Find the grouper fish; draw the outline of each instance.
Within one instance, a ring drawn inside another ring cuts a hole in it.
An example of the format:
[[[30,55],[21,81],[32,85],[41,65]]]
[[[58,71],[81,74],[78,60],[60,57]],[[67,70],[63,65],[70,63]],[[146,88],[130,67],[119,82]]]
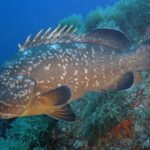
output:
[[[112,90],[117,91],[129,89],[135,81],[135,76],[136,72],[150,69],[150,40],[146,39],[141,45],[133,49],[129,38],[122,31],[113,29],[96,29],[86,34],[78,35],[74,33],[77,29],[73,29],[73,26],[60,26],[51,31],[50,27],[46,32],[39,31],[32,40],[29,35],[23,45],[19,44],[19,51],[14,56],[3,63],[0,68],[0,118],[7,119],[15,117],[19,117],[37,115],[45,114],[54,118],[70,122],[75,121],[75,115],[70,105],[72,101],[79,98],[89,91],[103,91]]]

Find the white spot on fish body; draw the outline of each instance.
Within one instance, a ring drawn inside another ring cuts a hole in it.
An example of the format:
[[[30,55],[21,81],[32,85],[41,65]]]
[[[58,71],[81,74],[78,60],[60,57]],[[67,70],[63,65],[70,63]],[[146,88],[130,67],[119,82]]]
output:
[[[104,52],[104,50],[103,46],[100,46],[101,52]]]
[[[19,80],[23,80],[23,76],[17,76],[18,81]]]
[[[82,56],[85,58],[87,58],[87,55],[85,54]]]
[[[42,87],[48,89],[51,87],[45,86]]]
[[[88,61],[89,60],[85,59],[85,65],[88,66]]]
[[[94,73],[93,79],[97,79],[97,75],[95,74]]]
[[[76,55],[74,54],[72,54],[73,59],[76,59]]]
[[[72,55],[72,50],[70,49],[66,49],[66,53],[70,55]]]
[[[122,68],[122,56],[119,60],[119,69],[122,74],[124,73],[124,70]]]
[[[114,73],[112,69],[111,70],[110,72],[112,77],[114,76]]]
[[[45,68],[45,70],[49,70],[51,65],[52,64],[47,64],[49,65],[45,66],[44,70]]]
[[[29,67],[28,70],[29,72],[32,71],[32,67]]]
[[[119,60],[119,65],[121,65],[122,59],[121,57]]]
[[[10,86],[11,89],[15,87],[16,86],[15,83],[11,83]]]
[[[15,66],[18,70],[19,66],[18,65]]]
[[[96,80],[96,86],[99,87],[99,82],[100,81]]]
[[[0,104],[1,103],[7,106],[13,107],[13,105],[6,103],[5,102],[0,100]]]
[[[77,75],[78,74],[78,70],[75,70],[74,75]]]
[[[69,61],[66,57],[65,60],[66,62],[70,62]]]
[[[63,64],[65,61],[62,57],[61,60]]]
[[[62,66],[64,70],[66,70],[67,64]]]
[[[69,60],[73,62],[73,58],[72,57],[68,58],[71,59]]]
[[[32,64],[33,64],[33,61],[30,60],[29,63]]]
[[[89,84],[89,79],[86,75],[84,78],[86,81],[86,88],[88,88]]]
[[[62,75],[65,77],[67,73],[65,69],[62,71],[64,71]]]
[[[42,81],[38,81],[36,82],[40,84],[44,83],[44,80],[40,80]]]
[[[29,49],[28,51],[24,51],[23,54],[24,56],[28,56],[30,53]]]
[[[113,59],[113,55],[114,54],[110,55],[110,67],[111,67],[110,71],[111,69],[110,73],[112,77],[114,76],[113,69],[113,64],[114,66]]]
[[[58,87],[62,86],[60,85],[62,84],[58,84]]]
[[[77,61],[75,64],[77,67],[79,65]]]
[[[64,76],[60,76],[61,80],[64,80]]]
[[[60,48],[60,45],[58,44],[55,44],[51,45],[51,49],[52,48],[56,50]]]
[[[79,62],[80,61],[79,58],[76,57],[76,61]]]
[[[84,69],[85,74],[89,73],[88,72],[87,68],[84,68]]]
[[[77,48],[81,49],[85,49],[86,47],[86,45],[84,44],[78,43],[80,44],[76,44],[74,45],[78,47]]]
[[[57,64],[58,68],[59,67],[63,66],[61,64]]]
[[[76,81],[78,81],[78,78],[73,79]]]

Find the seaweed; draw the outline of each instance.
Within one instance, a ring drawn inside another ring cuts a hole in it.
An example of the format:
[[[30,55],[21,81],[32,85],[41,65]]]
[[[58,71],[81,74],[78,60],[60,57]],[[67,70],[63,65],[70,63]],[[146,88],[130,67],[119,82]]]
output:
[[[72,25],[75,27],[72,29],[77,28],[77,32],[75,33],[80,34],[81,34],[85,32],[85,26],[81,15],[74,15],[67,17],[60,21],[61,26],[68,25],[68,27]]]
[[[1,143],[11,143],[9,144],[4,146],[7,147],[8,145],[8,149],[9,149],[9,145],[13,150],[14,145],[12,145],[14,141],[15,145],[19,147],[19,145],[27,145],[31,149],[38,147],[44,147],[45,145],[49,145],[53,142],[51,136],[52,127],[55,123],[56,121],[46,116],[33,116],[35,117],[30,117],[18,118],[12,123],[10,124],[11,128],[6,131],[6,138],[3,138],[3,140],[1,140]],[[24,146],[24,149],[26,149],[26,146]]]
[[[24,143],[20,141],[18,141],[11,139],[6,139],[8,140],[1,138],[0,139],[0,149],[3,150],[19,150],[20,149],[25,150],[29,150],[29,146],[28,143]]]
[[[86,31],[89,32],[94,29],[99,28],[112,28],[119,29],[125,32],[133,42],[138,43],[143,37],[145,33],[147,28],[150,24],[150,19],[149,21],[150,13],[149,11],[150,7],[150,1],[146,0],[141,1],[141,0],[122,0],[112,7],[109,7],[105,9],[98,8],[95,10],[90,12],[87,16],[85,23]]]

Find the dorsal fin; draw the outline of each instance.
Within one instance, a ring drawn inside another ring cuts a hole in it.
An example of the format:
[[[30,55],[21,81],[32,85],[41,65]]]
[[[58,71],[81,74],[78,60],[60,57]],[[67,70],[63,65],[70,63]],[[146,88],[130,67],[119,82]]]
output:
[[[19,44],[18,43],[19,51],[23,51],[29,48],[31,48],[37,46],[41,44],[53,43],[60,42],[58,43],[63,43],[66,38],[63,38],[64,36],[67,37],[71,35],[77,31],[77,28],[74,29],[73,25],[69,26],[65,25],[61,27],[61,25],[59,25],[51,32],[50,33],[51,28],[48,28],[42,35],[43,30],[40,30],[34,37],[32,41],[31,39],[31,35],[28,36],[25,41],[23,45]]]
[[[59,43],[57,44],[64,43],[83,43],[88,44],[101,45],[107,47],[111,48],[109,49],[117,50],[117,52],[122,52],[125,50],[126,50],[130,49],[131,45],[130,41],[126,35],[121,31],[113,29],[97,29],[87,34],[79,35],[72,34],[75,33],[77,30],[77,28],[74,29],[73,25],[69,26],[65,25],[61,27],[61,25],[58,25],[51,33],[50,30],[52,28],[50,28],[42,34],[43,29],[42,31],[41,29],[36,35],[33,40],[30,40],[30,37],[32,36],[28,36],[23,46],[19,44],[19,49],[20,51],[24,51],[26,49],[35,47],[40,45],[41,44],[52,44]]]
[[[101,45],[103,45],[118,51],[118,52],[122,52],[124,50],[130,49],[131,47],[131,43],[128,37],[121,31],[114,29],[105,28],[103,29],[96,29],[89,33],[85,35],[85,40],[89,42],[88,43],[96,44]]]

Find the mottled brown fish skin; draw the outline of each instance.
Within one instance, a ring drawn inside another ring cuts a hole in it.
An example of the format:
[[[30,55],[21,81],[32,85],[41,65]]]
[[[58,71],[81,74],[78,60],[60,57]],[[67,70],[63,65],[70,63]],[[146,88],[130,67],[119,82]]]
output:
[[[71,88],[72,94],[72,99],[78,98],[83,95],[86,91],[93,90],[99,91],[105,89],[115,78],[128,71],[135,71],[140,70],[149,69],[149,59],[148,61],[150,55],[148,49],[147,51],[148,46],[146,47],[141,47],[135,51],[124,54],[113,51],[109,53],[107,47],[100,46],[92,47],[82,44],[76,44],[73,50],[73,46],[69,44],[64,47],[61,47],[61,44],[56,44],[52,45],[49,45],[41,47],[37,47],[33,50],[29,50],[22,53],[18,55],[18,60],[16,59],[9,64],[6,69],[4,69],[5,73],[0,76],[5,83],[5,78],[11,76],[19,75],[28,76],[36,81],[37,84],[36,93],[41,93],[46,91],[49,89],[53,89],[57,87],[62,85],[66,85]],[[16,64],[22,64],[17,66]],[[8,74],[8,76],[3,75]]]
[[[22,76],[29,77],[30,80],[28,84],[35,85],[36,83],[36,87],[33,92],[27,91],[25,92],[32,94],[30,98],[31,102],[27,104],[24,102],[28,100],[24,98],[22,105],[19,100],[13,106],[18,106],[21,111],[13,110],[13,114],[16,114],[16,116],[34,115],[39,114],[44,114],[47,108],[42,104],[43,100],[40,95],[45,92],[49,90],[54,89],[63,85],[68,86],[71,90],[72,95],[70,101],[78,98],[82,96],[85,92],[90,91],[97,91],[106,90],[114,84],[121,75],[129,71],[135,72],[139,70],[150,70],[150,49],[149,45],[142,44],[139,48],[129,52],[125,53],[119,53],[115,50],[111,49],[106,46],[89,44],[76,43],[68,44],[53,44],[41,45],[27,50],[22,52],[18,52],[16,56],[2,65],[0,69],[0,77],[1,89],[3,89],[2,85],[11,91],[12,87],[10,87],[9,82],[9,77]],[[0,105],[0,110],[2,114],[0,116],[4,117],[5,113],[11,110],[10,107],[6,107],[4,112],[3,109],[4,109],[2,105]],[[9,105],[9,101],[5,100],[0,100],[5,106]],[[50,107],[51,103],[46,100],[46,105]],[[26,85],[19,85],[23,87],[22,92],[24,93],[25,86]],[[10,117],[11,117],[12,113],[10,111]],[[9,87],[6,87],[8,83]],[[53,109],[50,110],[53,111]]]

